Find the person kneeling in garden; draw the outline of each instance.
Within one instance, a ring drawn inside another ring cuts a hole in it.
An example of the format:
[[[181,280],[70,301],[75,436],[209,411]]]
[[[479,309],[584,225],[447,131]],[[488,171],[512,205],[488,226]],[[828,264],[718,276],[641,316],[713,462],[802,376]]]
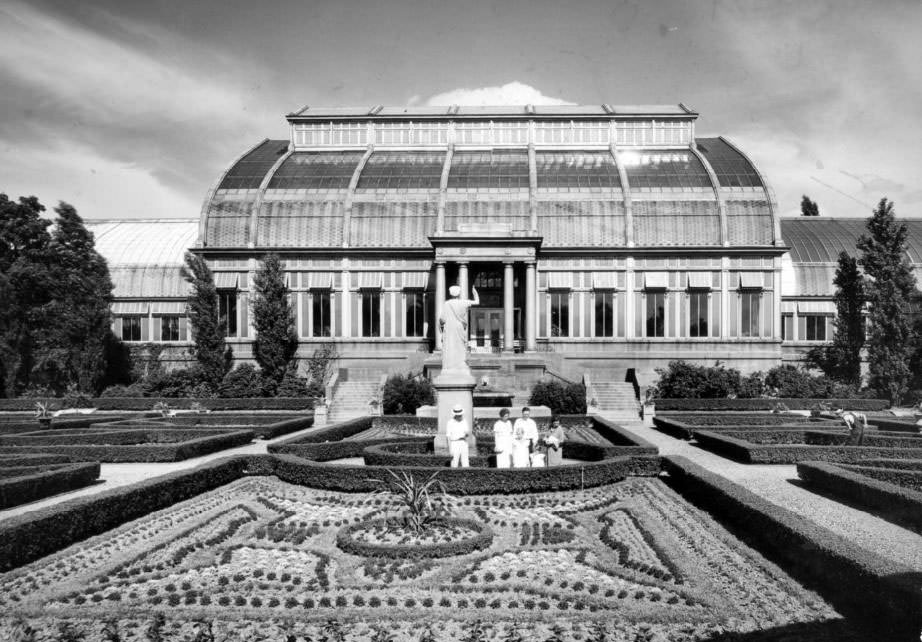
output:
[[[513,436],[513,426],[509,419],[510,413],[509,409],[504,408],[500,410],[499,419],[495,422],[493,427],[496,458],[496,464],[497,468],[510,468],[512,464]]]
[[[851,411],[844,411],[840,408],[836,412],[844,421],[849,432],[848,445],[862,445],[867,427],[867,418],[865,414]]]
[[[448,441],[449,453],[452,457],[451,462],[451,467],[469,467],[469,450],[467,438],[471,431],[470,425],[464,418],[464,410],[460,405],[456,405],[452,410],[452,419],[448,421],[446,428],[446,436]]]

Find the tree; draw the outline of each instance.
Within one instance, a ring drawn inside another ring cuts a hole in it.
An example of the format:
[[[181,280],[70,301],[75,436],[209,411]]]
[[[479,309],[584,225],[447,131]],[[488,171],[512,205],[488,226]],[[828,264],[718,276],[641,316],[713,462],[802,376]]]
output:
[[[252,304],[253,322],[256,333],[254,348],[255,357],[265,377],[276,382],[281,382],[297,350],[297,338],[294,311],[289,298],[291,293],[285,284],[280,258],[275,254],[266,254],[263,259],[254,279],[254,296]]]
[[[20,197],[18,202],[10,201],[6,194],[0,193],[0,302],[0,385],[5,396],[13,396],[29,385],[34,362],[33,358],[34,346],[46,320],[41,308],[51,299],[51,281],[48,266],[50,236],[47,229],[51,222],[40,217],[45,208],[35,197]]]
[[[212,273],[204,259],[187,251],[185,258],[184,277],[193,287],[187,301],[193,336],[192,356],[197,360],[203,378],[212,388],[217,389],[228,369],[228,361],[225,356],[225,346],[224,333],[219,321],[218,297]]]
[[[834,379],[858,387],[861,382],[861,351],[865,342],[865,325],[863,310],[866,302],[865,281],[859,270],[857,259],[842,251],[838,258],[838,265],[834,281],[836,289],[834,299],[836,310],[835,328],[832,343],[827,346],[820,346],[811,350],[807,356],[807,361]]]
[[[34,378],[60,393],[73,383],[81,393],[96,394],[101,390],[106,373],[111,330],[110,304],[112,299],[113,286],[106,261],[96,250],[93,234],[86,229],[82,219],[71,205],[62,202],[54,211],[58,214],[48,247],[51,300],[42,307],[45,321],[35,352]]]
[[[868,278],[867,297],[870,304],[868,347],[868,355],[871,387],[887,394],[892,404],[898,405],[907,391],[911,374],[910,363],[915,344],[910,314],[910,302],[918,293],[906,252],[907,229],[905,224],[897,222],[893,210],[893,203],[883,198],[867,223],[868,234],[862,235],[856,247],[862,252],[859,262]]]
[[[801,204],[801,212],[802,216],[819,216],[819,212],[818,205],[807,196],[803,194]]]

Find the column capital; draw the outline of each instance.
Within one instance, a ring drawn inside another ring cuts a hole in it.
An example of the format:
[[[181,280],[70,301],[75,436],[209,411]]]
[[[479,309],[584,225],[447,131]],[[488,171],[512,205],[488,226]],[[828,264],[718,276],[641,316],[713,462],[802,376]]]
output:
[[[511,265],[510,266],[515,264],[516,260],[511,258],[503,258],[502,262],[504,266],[509,265]]]

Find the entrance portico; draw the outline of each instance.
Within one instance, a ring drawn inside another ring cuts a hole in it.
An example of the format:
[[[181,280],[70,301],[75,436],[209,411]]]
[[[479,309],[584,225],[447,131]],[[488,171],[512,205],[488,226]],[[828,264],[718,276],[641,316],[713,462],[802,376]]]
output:
[[[536,352],[537,320],[536,257],[543,237],[527,232],[513,232],[510,225],[494,224],[461,224],[458,231],[436,233],[429,237],[435,252],[436,284],[436,319],[446,298],[448,274],[455,274],[463,296],[470,297],[471,285],[478,288],[481,298],[481,307],[472,309],[469,329],[473,351],[492,351],[499,348],[504,352],[513,352],[518,348],[527,352]],[[436,350],[442,349],[440,332],[436,326]],[[524,338],[524,344],[515,342],[517,335]]]

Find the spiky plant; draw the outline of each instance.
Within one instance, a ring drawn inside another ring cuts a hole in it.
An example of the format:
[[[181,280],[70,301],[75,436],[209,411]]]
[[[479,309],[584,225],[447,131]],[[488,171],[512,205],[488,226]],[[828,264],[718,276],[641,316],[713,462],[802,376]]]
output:
[[[413,474],[401,471],[399,475],[392,470],[388,469],[391,480],[373,480],[378,483],[387,484],[388,488],[380,492],[394,495],[398,504],[403,510],[403,518],[404,526],[418,535],[426,531],[431,524],[444,516],[446,509],[445,505],[447,494],[441,481],[437,478],[438,472],[432,474],[428,479],[422,480],[416,478]]]

